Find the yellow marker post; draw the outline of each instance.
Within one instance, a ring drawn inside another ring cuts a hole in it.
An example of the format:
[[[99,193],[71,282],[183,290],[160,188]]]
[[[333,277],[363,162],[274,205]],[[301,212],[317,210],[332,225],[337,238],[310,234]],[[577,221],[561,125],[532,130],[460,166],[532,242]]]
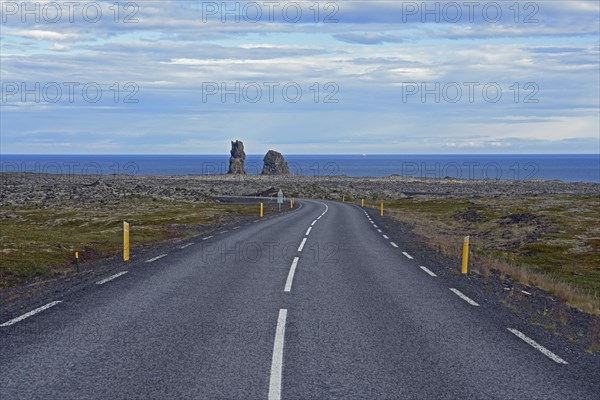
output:
[[[77,272],[80,272],[79,263],[79,256],[78,251],[75,252],[76,268]]]
[[[128,223],[124,221],[123,224],[123,234],[124,248],[123,257],[124,261],[129,261],[130,255],[130,249],[129,232],[130,228]]]
[[[383,218],[384,214],[384,204],[385,203],[381,202],[380,207],[380,216],[382,216]]]
[[[293,204],[294,202],[292,198],[290,201],[290,208],[293,209]]]
[[[464,237],[463,247],[462,264],[462,274],[467,274],[468,270],[468,263],[469,243],[469,236],[465,236],[467,237]]]
[[[364,207],[365,201],[364,199],[361,199],[361,207]]]
[[[264,215],[264,207],[262,201],[260,204],[260,217],[263,217]]]
[[[343,196],[342,201],[343,202],[345,202],[345,196]]]

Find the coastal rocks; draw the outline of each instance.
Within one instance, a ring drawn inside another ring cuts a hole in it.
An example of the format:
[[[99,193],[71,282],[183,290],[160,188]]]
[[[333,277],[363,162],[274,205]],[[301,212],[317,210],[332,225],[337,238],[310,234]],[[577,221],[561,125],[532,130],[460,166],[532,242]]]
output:
[[[231,147],[232,147],[230,152],[231,156],[229,159],[229,167],[228,174],[245,174],[244,163],[246,156],[244,150],[244,146],[242,141],[237,140],[231,142]]]
[[[282,154],[278,152],[273,150],[269,150],[266,154],[263,160],[264,162],[262,173],[264,175],[282,175],[289,174],[289,167]]]

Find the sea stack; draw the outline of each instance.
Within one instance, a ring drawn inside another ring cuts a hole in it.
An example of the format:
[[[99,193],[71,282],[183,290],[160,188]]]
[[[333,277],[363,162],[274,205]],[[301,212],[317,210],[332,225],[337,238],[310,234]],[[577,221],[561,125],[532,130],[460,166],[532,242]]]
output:
[[[242,141],[237,140],[231,142],[231,148],[229,162],[229,167],[228,174],[245,174],[244,164],[246,156],[244,150],[244,146]]]
[[[289,174],[289,167],[282,154],[278,152],[273,150],[269,150],[266,154],[263,160],[264,162],[262,173],[264,175],[280,175]]]

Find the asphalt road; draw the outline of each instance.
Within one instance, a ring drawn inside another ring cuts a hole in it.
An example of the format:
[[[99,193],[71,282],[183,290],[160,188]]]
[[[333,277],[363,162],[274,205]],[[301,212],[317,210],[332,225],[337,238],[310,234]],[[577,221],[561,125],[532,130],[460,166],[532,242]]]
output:
[[[83,291],[57,297],[46,309],[0,323],[0,399],[38,398],[43,399],[95,398],[110,399],[152,398],[237,399],[489,399],[598,399],[598,371],[590,371],[547,345],[514,329],[510,321],[500,320],[488,305],[475,303],[466,293],[451,291],[452,287],[387,236],[360,208],[350,204],[303,200],[298,210],[231,229],[208,238],[201,237],[131,263]]]

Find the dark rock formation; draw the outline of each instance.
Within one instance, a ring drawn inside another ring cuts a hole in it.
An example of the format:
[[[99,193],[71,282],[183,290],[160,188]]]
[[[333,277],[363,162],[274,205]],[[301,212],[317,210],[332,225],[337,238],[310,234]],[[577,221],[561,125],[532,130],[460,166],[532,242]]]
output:
[[[232,147],[230,152],[231,156],[229,159],[229,167],[228,174],[245,174],[244,163],[246,156],[244,150],[244,146],[242,141],[235,140],[231,142],[231,147]]]
[[[284,158],[282,154],[273,150],[269,150],[263,159],[264,163],[263,167],[262,174],[267,175],[278,175],[289,174],[289,170],[288,165]]]

